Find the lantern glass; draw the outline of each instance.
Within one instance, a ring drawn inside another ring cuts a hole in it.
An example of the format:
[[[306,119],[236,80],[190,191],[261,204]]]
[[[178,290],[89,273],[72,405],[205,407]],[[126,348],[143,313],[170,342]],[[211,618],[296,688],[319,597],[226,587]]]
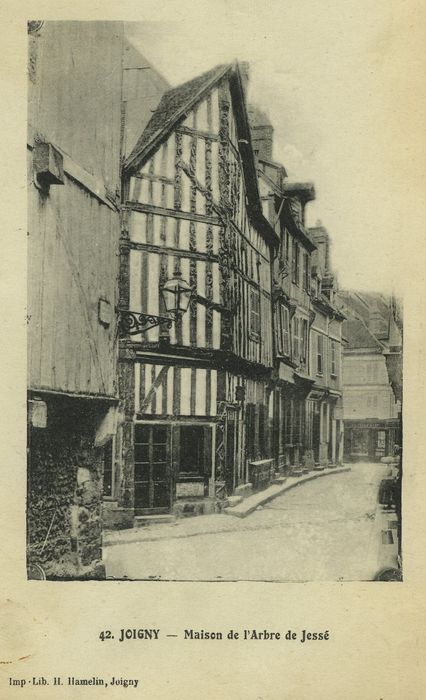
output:
[[[161,289],[166,311],[171,314],[180,315],[187,311],[189,304],[192,292],[190,285],[185,280],[184,281],[178,273],[173,278],[167,281]]]

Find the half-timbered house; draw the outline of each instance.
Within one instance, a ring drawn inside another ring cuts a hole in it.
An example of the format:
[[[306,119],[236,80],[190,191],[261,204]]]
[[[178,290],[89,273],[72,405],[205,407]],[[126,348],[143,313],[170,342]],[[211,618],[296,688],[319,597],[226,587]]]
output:
[[[115,473],[113,495],[117,502],[116,520],[131,523],[134,516],[211,507],[219,494],[230,494],[253,478],[269,477],[271,466],[270,428],[272,419],[270,380],[273,361],[271,302],[271,262],[278,239],[261,210],[242,76],[237,63],[218,67],[166,93],[124,165],[121,249],[120,318],[129,320],[129,314],[166,315],[161,289],[167,280],[180,276],[193,289],[188,311],[172,323],[130,333],[124,323],[120,348],[120,391],[122,423],[117,436],[123,457]]]

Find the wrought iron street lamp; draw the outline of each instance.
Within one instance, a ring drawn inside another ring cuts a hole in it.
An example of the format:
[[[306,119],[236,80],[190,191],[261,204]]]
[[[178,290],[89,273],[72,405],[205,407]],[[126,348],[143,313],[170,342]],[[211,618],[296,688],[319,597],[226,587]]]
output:
[[[174,321],[175,321],[187,311],[193,291],[189,284],[181,277],[181,273],[177,272],[174,277],[166,281],[160,289],[168,316],[161,316],[126,310],[120,310],[120,320],[119,322],[121,335],[134,335],[148,330],[157,326],[163,326],[167,329],[171,328]]]

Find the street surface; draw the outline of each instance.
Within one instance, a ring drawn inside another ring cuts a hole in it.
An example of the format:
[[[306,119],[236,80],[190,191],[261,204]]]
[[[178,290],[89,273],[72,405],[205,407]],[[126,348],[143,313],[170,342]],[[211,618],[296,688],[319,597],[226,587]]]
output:
[[[316,479],[283,494],[242,520],[223,514],[209,515],[141,528],[140,533],[132,532],[140,541],[126,542],[127,534],[123,532],[118,543],[103,548],[108,577],[139,579],[185,580],[338,581],[372,580],[381,568],[395,564],[396,546],[396,529],[390,537],[388,528],[395,527],[395,514],[386,512],[377,503],[377,494],[380,481],[388,471],[387,465],[362,463],[352,465],[352,471]],[[387,536],[382,534],[382,530],[388,530]]]

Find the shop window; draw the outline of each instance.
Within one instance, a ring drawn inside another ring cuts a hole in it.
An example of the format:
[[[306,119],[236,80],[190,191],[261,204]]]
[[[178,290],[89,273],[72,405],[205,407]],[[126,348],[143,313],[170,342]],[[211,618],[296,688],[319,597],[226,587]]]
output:
[[[204,426],[188,426],[180,426],[180,448],[179,471],[179,476],[203,476],[205,463],[204,454]]]
[[[377,433],[377,448],[380,450],[385,450],[386,446],[386,432],[380,429]]]
[[[352,443],[351,450],[354,455],[368,455],[368,431],[360,429],[354,429],[352,432]]]

